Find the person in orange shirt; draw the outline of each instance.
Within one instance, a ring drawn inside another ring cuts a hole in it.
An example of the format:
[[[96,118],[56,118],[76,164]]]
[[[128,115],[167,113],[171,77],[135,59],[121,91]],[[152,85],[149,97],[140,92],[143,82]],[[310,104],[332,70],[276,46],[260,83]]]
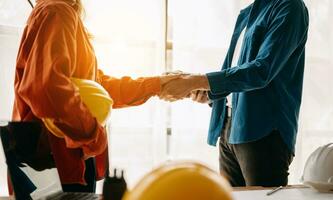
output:
[[[89,36],[81,20],[82,5],[80,0],[36,0],[36,4],[27,22],[21,41],[17,59],[15,78],[15,98],[13,116],[13,121],[40,121],[44,118],[50,118],[55,119],[55,123],[65,134],[64,138],[59,138],[53,135],[45,128],[45,133],[48,137],[56,166],[65,192],[95,192],[95,181],[102,179],[105,175],[107,167],[107,139],[104,127],[99,124],[82,101],[70,78],[76,78],[93,80],[99,83],[108,91],[114,102],[113,108],[121,108],[143,104],[151,97],[159,94],[162,86],[179,75],[174,75],[154,77],[144,77],[134,80],[129,77],[116,78],[105,75],[98,68],[93,48],[89,40]]]

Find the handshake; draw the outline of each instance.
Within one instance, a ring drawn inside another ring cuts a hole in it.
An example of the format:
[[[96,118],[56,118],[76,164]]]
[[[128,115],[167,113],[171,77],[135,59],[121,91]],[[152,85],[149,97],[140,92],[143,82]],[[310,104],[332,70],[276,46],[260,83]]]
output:
[[[209,85],[207,77],[204,75],[192,74],[186,73],[179,71],[173,72],[168,72],[160,76],[161,82],[161,91],[159,95],[158,95],[160,99],[170,102],[172,102],[186,98],[190,98],[194,101],[201,103],[209,103],[208,93],[209,89]]]

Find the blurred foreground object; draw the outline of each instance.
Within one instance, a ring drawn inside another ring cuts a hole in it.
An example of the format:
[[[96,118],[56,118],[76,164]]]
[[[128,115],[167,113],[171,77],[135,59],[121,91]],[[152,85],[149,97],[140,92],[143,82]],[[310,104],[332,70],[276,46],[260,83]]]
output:
[[[304,184],[311,187],[320,192],[333,192],[333,143],[331,143],[324,146],[322,146],[316,149],[309,157],[305,165],[302,178],[301,179]]]
[[[104,180],[103,189],[103,199],[106,200],[121,200],[125,193],[127,189],[127,184],[124,178],[124,173],[122,169],[121,174],[121,175],[119,178],[117,175],[117,169],[114,169],[114,173],[112,177],[111,177],[107,175]]]
[[[169,162],[157,168],[144,176],[132,190],[127,192],[122,200],[189,200],[231,200],[232,198],[231,192],[232,190],[227,180],[216,172],[204,165],[194,162],[176,162]]]

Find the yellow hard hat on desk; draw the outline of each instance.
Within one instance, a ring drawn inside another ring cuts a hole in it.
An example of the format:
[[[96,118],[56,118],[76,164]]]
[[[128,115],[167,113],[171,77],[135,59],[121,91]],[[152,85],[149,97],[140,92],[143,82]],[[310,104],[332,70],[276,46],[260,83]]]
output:
[[[97,120],[100,124],[105,125],[109,118],[112,110],[113,101],[106,90],[99,84],[95,81],[83,79],[71,78],[72,83],[78,88],[81,99],[88,108],[92,114]],[[52,122],[55,120],[48,118],[41,119],[48,130],[56,136],[62,138],[64,137],[64,133]]]
[[[225,178],[206,166],[196,162],[169,162],[157,168],[143,177],[133,189],[125,193],[123,200],[232,200],[231,187]]]

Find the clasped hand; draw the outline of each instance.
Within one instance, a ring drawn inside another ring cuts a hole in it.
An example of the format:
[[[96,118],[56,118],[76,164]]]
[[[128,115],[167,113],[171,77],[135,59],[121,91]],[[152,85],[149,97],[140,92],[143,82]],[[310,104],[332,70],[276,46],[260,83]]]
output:
[[[161,84],[162,88],[159,97],[160,99],[171,102],[179,100],[186,98],[190,98],[194,101],[201,103],[208,103],[209,99],[207,94],[209,89],[209,86],[207,78],[205,75],[190,74],[181,72],[175,72],[167,73],[161,77]]]

